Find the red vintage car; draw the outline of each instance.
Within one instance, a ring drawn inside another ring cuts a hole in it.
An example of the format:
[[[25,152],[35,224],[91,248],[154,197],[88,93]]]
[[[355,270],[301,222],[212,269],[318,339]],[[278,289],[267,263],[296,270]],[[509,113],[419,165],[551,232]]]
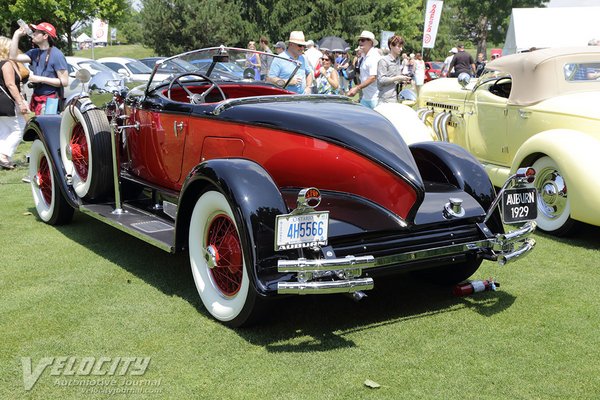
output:
[[[512,233],[504,233],[494,189],[481,165],[465,151],[454,144],[433,142],[407,145],[390,122],[381,115],[342,96],[296,95],[287,88],[299,65],[289,59],[267,55],[293,72],[287,79],[274,79],[272,83],[257,81],[251,68],[240,78],[230,75],[213,75],[219,62],[242,63],[256,54],[243,49],[219,47],[190,52],[172,58],[187,61],[210,60],[210,66],[201,72],[186,72],[127,91],[115,82],[99,83],[96,75],[89,88],[113,92],[113,99],[101,109],[86,94],[71,100],[62,116],[38,116],[27,124],[24,137],[33,142],[30,154],[31,187],[39,219],[51,225],[68,224],[75,210],[92,216],[168,252],[188,252],[192,273],[200,298],[212,317],[234,327],[254,322],[274,295],[352,293],[357,298],[374,286],[374,277],[417,270],[449,285],[464,280],[476,271],[484,258],[504,264],[530,251],[536,243],[529,236],[536,224],[527,222]],[[529,172],[521,171],[508,181],[525,193]]]
[[[441,77],[441,71],[444,65],[443,61],[427,61],[429,62],[425,62],[425,82],[428,82],[432,80],[437,79]]]

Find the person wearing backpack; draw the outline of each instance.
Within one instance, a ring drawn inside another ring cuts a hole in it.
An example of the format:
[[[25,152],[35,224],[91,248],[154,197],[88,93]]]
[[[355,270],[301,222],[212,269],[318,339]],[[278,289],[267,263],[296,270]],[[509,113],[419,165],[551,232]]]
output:
[[[63,97],[64,89],[68,84],[67,62],[63,53],[57,48],[53,46],[53,42],[57,37],[56,28],[49,23],[43,22],[36,25],[30,25],[32,32],[32,43],[36,46],[23,54],[19,54],[18,44],[21,37],[27,34],[26,30],[22,27],[16,30],[12,39],[9,56],[11,60],[23,63],[30,63],[32,72],[29,77],[29,85],[34,88],[30,104],[30,108],[35,114],[50,113],[50,107],[46,108],[49,98],[60,104]]]

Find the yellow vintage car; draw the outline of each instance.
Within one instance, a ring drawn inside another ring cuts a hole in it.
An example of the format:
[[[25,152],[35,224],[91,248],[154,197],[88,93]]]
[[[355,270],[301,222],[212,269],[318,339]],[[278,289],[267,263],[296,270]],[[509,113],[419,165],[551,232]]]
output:
[[[559,236],[571,233],[582,222],[600,226],[600,47],[590,47],[545,49],[502,57],[489,63],[480,78],[471,80],[466,76],[436,80],[422,86],[417,103],[417,114],[420,119],[433,128],[438,140],[453,142],[465,148],[481,161],[495,186],[501,186],[508,176],[522,166],[532,166],[538,172],[534,184],[538,192],[538,228]]]

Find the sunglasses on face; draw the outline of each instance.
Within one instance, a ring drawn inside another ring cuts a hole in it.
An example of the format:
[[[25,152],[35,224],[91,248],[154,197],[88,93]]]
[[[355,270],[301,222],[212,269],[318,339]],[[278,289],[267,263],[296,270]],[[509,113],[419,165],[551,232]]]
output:
[[[307,45],[303,45],[297,44],[295,45],[301,48],[305,48],[306,46]]]
[[[331,62],[332,61],[328,58],[324,57],[320,59],[323,61],[327,61]]]
[[[366,41],[370,39],[360,38],[359,41],[359,43],[365,42]]]

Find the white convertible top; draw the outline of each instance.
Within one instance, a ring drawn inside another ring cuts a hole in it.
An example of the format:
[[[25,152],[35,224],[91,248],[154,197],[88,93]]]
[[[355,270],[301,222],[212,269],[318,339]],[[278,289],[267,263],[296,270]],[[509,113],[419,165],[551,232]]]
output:
[[[567,80],[565,72],[565,66],[576,64],[597,64],[600,68],[600,46],[588,46],[586,47],[573,47],[541,49],[530,52],[504,56],[488,63],[486,69],[510,74],[512,78],[512,87],[508,103],[519,105],[530,105],[549,98],[570,93],[586,91],[600,91],[600,80],[595,81],[587,80]]]

